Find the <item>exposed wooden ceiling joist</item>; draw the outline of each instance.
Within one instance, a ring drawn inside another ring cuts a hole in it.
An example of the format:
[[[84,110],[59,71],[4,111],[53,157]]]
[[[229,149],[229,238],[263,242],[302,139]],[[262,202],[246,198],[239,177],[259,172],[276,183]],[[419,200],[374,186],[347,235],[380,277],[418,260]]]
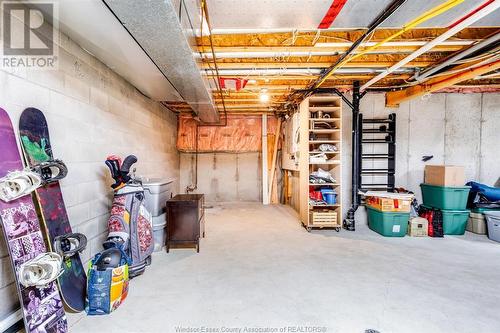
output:
[[[364,28],[355,30],[333,31],[285,32],[211,35],[221,78],[245,79],[249,80],[244,88],[238,91],[227,89],[222,90],[226,112],[241,114],[274,112],[286,101],[289,94],[295,91],[304,89],[320,75],[323,70],[329,67],[365,32]],[[372,54],[366,54],[347,64],[329,78],[321,87],[328,88],[333,87],[343,90],[349,90],[355,80],[362,84],[373,78],[378,73],[405,58],[405,53],[413,52],[422,45],[445,32],[445,28],[438,29],[414,29],[404,33],[390,44],[384,45]],[[451,38],[409,63],[397,73],[393,73],[377,83],[373,88],[388,88],[405,87],[416,70],[420,70],[437,63],[498,31],[498,27],[490,28],[466,28]],[[197,39],[198,51],[203,53],[199,58],[203,76],[212,81],[216,78],[208,35]],[[465,89],[473,89],[479,86],[500,84],[500,78],[492,76],[478,80],[477,77],[463,82]],[[377,29],[368,41],[372,44],[394,34],[396,29]],[[213,90],[212,95],[217,108],[222,112],[223,101],[218,90]],[[259,95],[263,93],[269,95],[269,102],[265,104],[261,103]],[[182,108],[184,113],[191,111]],[[362,51],[364,46],[357,50]]]
[[[330,66],[332,62],[221,62],[217,64],[219,69],[236,69],[247,68],[251,69],[264,68],[275,68],[279,69],[288,68],[326,68]],[[389,67],[396,62],[379,62],[375,61],[373,62],[355,62],[349,63],[344,66],[346,68],[384,68]],[[425,67],[435,63],[432,61],[413,61],[403,66],[412,68],[419,67]],[[202,69],[210,69],[214,66],[209,63],[202,63]]]
[[[321,31],[319,35],[316,31],[300,32],[296,32],[291,29],[289,32],[271,33],[235,34],[228,34],[212,35],[213,44],[215,47],[220,46],[262,46],[266,47],[273,46],[312,46],[317,43],[336,42],[354,42],[364,33],[365,29]],[[430,40],[444,33],[448,29],[444,28],[429,28],[427,29],[414,29],[406,32],[401,35],[398,40]],[[483,39],[490,34],[495,32],[498,28],[492,27],[490,28],[468,28],[464,29],[455,35],[453,39],[458,40],[462,39],[469,40],[476,40]],[[378,29],[373,33],[372,40],[383,40],[398,31],[398,29]],[[197,45],[202,46],[209,47],[210,43],[208,36],[197,37]]]

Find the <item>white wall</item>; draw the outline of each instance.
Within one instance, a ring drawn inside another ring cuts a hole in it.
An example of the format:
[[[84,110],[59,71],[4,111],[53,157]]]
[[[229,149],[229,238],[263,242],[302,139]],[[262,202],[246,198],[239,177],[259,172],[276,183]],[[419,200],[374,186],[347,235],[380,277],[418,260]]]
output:
[[[500,143],[500,94],[489,93],[474,94],[442,93],[419,98],[403,103],[397,108],[385,108],[385,94],[366,94],[361,101],[361,111],[365,118],[385,118],[389,113],[396,112],[397,119],[396,186],[404,187],[415,192],[420,203],[421,195],[419,184],[423,182],[423,172],[425,164],[448,164],[465,166],[466,180],[474,180],[492,185],[500,178],[500,155],[497,148]],[[351,162],[351,111],[344,103],[343,144],[342,150],[350,156],[344,155],[344,170],[344,197],[345,213],[350,204]],[[421,161],[423,155],[434,155],[433,159],[427,162]]]
[[[104,163],[107,156],[114,153],[123,156],[133,153],[138,157],[137,174],[147,176],[179,179],[179,156],[175,146],[177,127],[176,117],[158,103],[144,96],[122,78],[66,37],[62,37],[62,43],[59,51],[60,67],[58,71],[18,71],[11,73],[0,71],[0,107],[8,112],[16,129],[21,112],[28,107],[36,107],[44,112],[48,121],[54,155],[66,162],[69,170],[68,176],[60,182],[73,231],[86,234],[89,240],[88,247],[81,258],[86,261],[94,254],[101,250],[101,245],[107,234],[107,219],[110,208],[111,190],[109,186],[112,182]],[[17,307],[18,297],[13,282],[14,278],[2,235],[0,239],[0,320]],[[174,192],[178,192],[178,180],[174,186]]]

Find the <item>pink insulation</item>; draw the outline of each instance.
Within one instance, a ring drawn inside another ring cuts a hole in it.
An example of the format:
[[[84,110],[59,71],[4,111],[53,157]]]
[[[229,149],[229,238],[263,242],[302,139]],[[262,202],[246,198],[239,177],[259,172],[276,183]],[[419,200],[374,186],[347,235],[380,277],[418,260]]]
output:
[[[198,152],[250,152],[261,151],[262,127],[262,120],[261,116],[250,116],[228,115],[227,126],[199,126],[199,133]],[[196,145],[196,125],[198,124],[193,118],[186,116],[181,116],[179,119],[178,128],[177,147],[179,151],[186,152],[194,152]],[[268,133],[272,134],[276,131],[277,119],[273,116],[268,116]]]

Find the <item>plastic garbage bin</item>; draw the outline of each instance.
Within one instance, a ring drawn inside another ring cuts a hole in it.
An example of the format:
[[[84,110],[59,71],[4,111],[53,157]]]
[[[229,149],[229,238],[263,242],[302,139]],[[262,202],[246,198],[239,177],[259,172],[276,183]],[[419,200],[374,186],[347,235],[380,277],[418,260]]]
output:
[[[485,215],[487,222],[487,226],[488,238],[494,241],[499,242],[500,242],[500,211],[485,211],[483,214]]]
[[[154,248],[154,252],[158,252],[162,250],[166,243],[166,213],[156,217],[153,217],[153,228]]]
[[[145,196],[145,205],[146,207],[153,217],[158,216],[166,212],[166,201],[171,198],[172,191],[171,187],[173,180],[169,180],[154,178],[142,178]]]

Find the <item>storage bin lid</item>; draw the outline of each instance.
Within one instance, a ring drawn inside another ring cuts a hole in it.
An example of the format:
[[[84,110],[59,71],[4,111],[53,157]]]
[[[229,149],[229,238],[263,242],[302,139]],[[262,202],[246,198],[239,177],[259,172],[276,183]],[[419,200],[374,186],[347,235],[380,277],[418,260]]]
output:
[[[412,199],[416,196],[414,194],[404,193],[397,193],[378,191],[368,191],[364,192],[360,191],[359,193],[364,196],[367,197],[379,197],[393,199],[410,200],[414,200]]]
[[[449,189],[456,190],[454,189],[465,190],[470,190],[471,188],[471,186],[444,186],[434,185],[423,183],[422,184],[421,182],[420,187],[431,187],[438,188]]]
[[[471,211],[469,215],[471,218],[480,219],[484,219],[484,217],[482,213],[478,213]]]
[[[164,192],[169,189],[166,187],[174,181],[175,180],[171,179],[151,178],[142,178],[142,181],[144,189],[153,194],[156,194]]]
[[[500,218],[500,211],[484,211],[483,213],[484,215],[492,217],[498,219]]]
[[[375,211],[381,213],[385,215],[407,215],[409,219],[410,213],[411,212],[403,212],[383,211],[374,207],[367,205],[365,206],[368,209],[366,210],[370,210]]]
[[[447,210],[436,208],[429,206],[424,205],[422,204],[421,206],[427,209],[429,209],[440,210],[443,214],[450,213],[457,213],[466,214],[464,213],[470,214],[470,210],[464,209],[466,210]]]

